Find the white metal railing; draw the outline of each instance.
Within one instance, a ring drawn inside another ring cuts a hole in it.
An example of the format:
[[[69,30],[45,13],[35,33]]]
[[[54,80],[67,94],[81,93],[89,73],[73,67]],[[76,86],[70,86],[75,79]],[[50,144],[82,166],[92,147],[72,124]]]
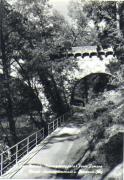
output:
[[[0,175],[2,175],[10,168],[15,164],[19,162],[18,161],[32,149],[45,138],[44,129],[43,127],[42,129],[36,132],[19,142],[15,145],[10,148],[9,148],[5,151],[3,151],[0,155]],[[51,122],[48,123],[48,136],[51,133],[63,123],[68,116],[70,112],[68,112],[63,115],[59,117]]]
[[[0,173],[1,175],[5,172],[11,167],[15,164],[25,155],[40,142],[44,139],[44,128],[42,128],[42,129],[36,132],[19,142],[15,145],[5,151],[3,151],[0,155]]]
[[[52,133],[54,130],[60,126],[61,126],[61,124],[65,122],[65,120],[68,116],[70,112],[67,112],[61,116],[57,118],[51,122],[48,123],[48,135]]]

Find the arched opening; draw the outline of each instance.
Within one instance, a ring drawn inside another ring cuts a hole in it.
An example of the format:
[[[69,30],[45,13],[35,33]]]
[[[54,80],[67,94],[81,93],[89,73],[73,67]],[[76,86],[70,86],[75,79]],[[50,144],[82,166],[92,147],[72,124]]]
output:
[[[68,58],[71,57],[75,56],[74,55],[73,53],[68,53]]]
[[[76,53],[74,57],[76,58],[82,55],[80,54],[82,53]]]
[[[85,56],[90,56],[90,54],[86,52],[82,54],[82,58],[87,57]]]
[[[101,56],[106,55],[105,52],[101,51],[99,53],[98,51],[98,56]]]
[[[90,55],[90,57],[97,56],[97,52],[91,52]]]
[[[112,51],[108,51],[107,53],[106,51],[106,57],[109,55],[113,55],[113,52]]]
[[[114,86],[110,84],[110,77],[113,77],[109,74],[103,73],[93,73],[88,75],[76,82],[72,91],[71,97],[71,101],[70,104],[73,105],[77,105],[75,106],[81,105],[79,106],[84,106],[92,99],[96,97],[106,89],[107,91],[111,90],[115,88]]]
[[[99,56],[100,60],[103,60],[105,58],[106,54],[104,51],[99,51],[98,54],[98,58]]]

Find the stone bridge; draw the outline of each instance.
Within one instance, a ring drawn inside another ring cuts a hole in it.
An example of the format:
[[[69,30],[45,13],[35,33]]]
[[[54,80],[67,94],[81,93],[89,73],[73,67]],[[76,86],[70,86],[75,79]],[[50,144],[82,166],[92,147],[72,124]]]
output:
[[[69,92],[65,92],[68,94],[71,104],[73,102],[75,98],[74,98],[76,91],[77,88],[81,82],[85,85],[82,85],[84,91],[83,92],[88,88],[88,91],[90,87],[85,87],[90,85],[87,84],[86,86],[86,82],[87,80],[87,83],[93,84],[93,81],[96,85],[96,78],[97,80],[97,87],[99,83],[99,86],[105,88],[105,83],[108,83],[108,79],[113,75],[110,73],[109,66],[112,62],[116,63],[117,61],[117,59],[112,48],[110,48],[103,50],[99,50],[98,51],[97,46],[84,46],[82,47],[72,47],[72,51],[68,51],[68,55],[67,62],[71,65],[67,67],[69,68],[64,69],[63,72],[64,76],[66,74],[67,79],[64,83],[64,86],[68,88],[65,89]],[[81,99],[79,97],[75,99]],[[85,102],[87,101],[85,96]],[[72,69],[71,67],[72,65]]]

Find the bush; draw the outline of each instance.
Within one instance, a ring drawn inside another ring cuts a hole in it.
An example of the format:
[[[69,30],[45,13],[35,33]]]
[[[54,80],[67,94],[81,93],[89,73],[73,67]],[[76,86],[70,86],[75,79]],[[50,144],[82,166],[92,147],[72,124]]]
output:
[[[112,168],[114,167],[123,161],[123,133],[119,133],[111,137],[108,141],[104,146],[104,151],[106,156],[106,160],[109,166]]]

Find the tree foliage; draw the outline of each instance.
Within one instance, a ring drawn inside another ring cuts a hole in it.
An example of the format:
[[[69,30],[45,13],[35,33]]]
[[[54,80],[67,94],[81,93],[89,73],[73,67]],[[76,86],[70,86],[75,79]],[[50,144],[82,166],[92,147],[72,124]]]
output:
[[[58,86],[56,79],[52,73],[51,67],[53,60],[56,61],[56,55],[64,52],[67,47],[69,43],[65,40],[68,35],[65,33],[68,27],[68,25],[63,18],[58,12],[54,12],[51,16],[49,9],[51,9],[47,0],[39,1],[26,1],[20,1],[15,3],[13,7],[5,1],[1,1],[0,6],[1,21],[0,28],[0,46],[1,58],[0,56],[2,73],[1,80],[1,89],[0,93],[1,99],[0,108],[0,116],[5,118],[9,122],[10,136],[12,136],[11,141],[12,143],[16,143],[18,140],[16,129],[15,118],[24,114],[29,115],[31,122],[35,124],[36,128],[44,127],[47,135],[47,123],[43,116],[43,107],[41,99],[41,88],[38,87],[41,86],[44,88],[42,90],[49,103],[51,110],[58,116],[62,114],[66,111],[68,106],[63,97],[63,93]],[[37,111],[38,119],[34,117]],[[11,77],[14,73],[14,79]],[[51,58],[51,54],[54,58]]]

